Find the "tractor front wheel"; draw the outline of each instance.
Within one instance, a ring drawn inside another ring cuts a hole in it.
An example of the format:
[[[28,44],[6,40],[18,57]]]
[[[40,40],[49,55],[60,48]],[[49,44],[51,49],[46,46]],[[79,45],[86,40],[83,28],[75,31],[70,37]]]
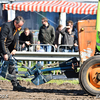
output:
[[[83,64],[80,69],[79,74],[79,82],[81,86],[83,89],[84,90],[88,93],[92,95],[95,95],[100,94],[100,56],[94,56],[92,57],[91,57],[83,63]]]

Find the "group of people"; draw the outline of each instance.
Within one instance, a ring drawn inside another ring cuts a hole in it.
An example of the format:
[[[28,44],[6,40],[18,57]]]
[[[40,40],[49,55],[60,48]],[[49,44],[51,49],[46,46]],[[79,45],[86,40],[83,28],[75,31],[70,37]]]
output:
[[[56,30],[55,32],[55,30],[53,26],[52,26],[48,23],[48,19],[45,17],[42,18],[42,24],[44,24],[40,27],[38,37],[38,43],[36,44],[41,44],[41,45],[40,49],[43,49],[45,50],[43,51],[50,52],[52,51],[52,49],[51,45],[54,45],[56,49],[59,47],[59,51],[57,52],[61,51],[62,52],[77,52],[78,50],[78,36],[76,28],[73,27],[73,23],[70,19],[67,23],[67,26],[65,27],[62,26],[64,25],[59,25]],[[23,33],[21,33],[21,35],[19,37],[19,44],[23,45],[21,46],[21,50],[23,51],[25,50],[28,51],[32,51],[33,48],[32,48],[31,44],[33,44],[33,35],[28,28],[25,28]],[[41,51],[43,50],[41,50],[39,50]]]
[[[55,40],[54,43],[56,49],[59,45],[59,51],[64,52],[78,52],[78,41],[77,30],[75,30],[74,26],[73,28],[73,23],[70,19],[67,23],[67,26],[65,27],[62,26],[64,25],[59,25],[56,30],[55,33],[56,37],[55,35]]]
[[[39,45],[37,47],[37,52],[42,52],[46,51],[47,52],[51,52],[52,48],[51,45],[54,45],[56,49],[60,43],[61,44],[68,45],[66,49],[65,45],[63,48],[62,46],[62,51],[67,52],[65,51],[69,52],[73,50],[76,51],[78,51],[78,41],[77,34],[76,34],[74,29],[73,28],[73,23],[72,21],[68,21],[66,28],[61,25],[58,26],[56,32],[55,30],[53,26],[52,26],[48,23],[48,19],[45,17],[43,17],[42,20],[42,24],[43,24],[40,28],[38,36],[38,44],[45,44],[47,45],[38,47]],[[28,28],[25,28],[23,33],[21,33],[20,37],[19,34],[20,30],[21,32],[21,28],[25,22],[25,21],[22,16],[17,16],[14,20],[6,23],[2,25],[0,35],[0,56],[2,56],[6,62],[7,61],[8,61],[11,55],[15,55],[17,49],[19,44],[23,45],[21,46],[22,52],[23,50],[32,51],[31,45],[33,42],[33,35]],[[25,90],[26,88],[21,86],[18,82],[16,77],[15,67],[14,67],[11,65],[9,65],[8,70],[9,74],[13,75],[15,76],[11,81],[11,82],[13,86],[13,90],[16,91]],[[50,62],[51,61],[47,62],[50,63]]]
[[[43,17],[42,20],[42,24],[43,24],[40,28],[38,38],[40,42],[40,44],[49,44],[48,47],[47,45],[45,50],[48,52],[51,52],[52,48],[51,49],[51,45],[54,45],[57,50],[58,46],[59,46],[61,52],[78,52],[78,41],[77,30],[73,27],[73,23],[70,19],[67,23],[67,26],[65,27],[62,26],[64,25],[59,25],[56,30],[55,32],[53,25],[52,27],[48,22],[48,19],[45,17]]]

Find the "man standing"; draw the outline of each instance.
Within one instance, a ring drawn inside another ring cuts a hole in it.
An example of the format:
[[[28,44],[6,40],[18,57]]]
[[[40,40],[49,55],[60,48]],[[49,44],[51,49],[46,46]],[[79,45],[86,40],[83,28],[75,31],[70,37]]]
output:
[[[63,51],[66,52],[72,52],[74,48],[74,52],[76,48],[77,50],[78,48],[77,42],[78,44],[77,39],[75,35],[75,32],[71,30],[73,29],[72,25],[74,25],[70,22],[68,22],[68,26],[65,27],[60,31],[63,37],[62,40],[62,44],[64,45],[68,45],[66,48],[65,46]]]
[[[67,25],[73,28],[72,29],[72,30],[75,34],[76,39],[78,40],[78,33],[76,27],[73,22],[74,21],[70,20],[68,22],[67,20]]]
[[[2,27],[1,29],[0,36],[0,54],[4,59],[6,61],[9,59],[10,55],[15,55],[17,48],[18,41],[19,37],[19,33],[21,29],[21,27],[24,23],[25,22],[23,18],[21,16],[17,16],[13,21],[5,23]],[[8,70],[9,74],[10,74],[15,76],[11,81],[11,82],[13,86],[13,90],[15,91],[19,90],[17,91],[24,90],[27,88],[21,86],[17,81],[16,76],[15,69],[15,67],[11,65],[9,65]]]
[[[73,21],[71,20],[70,19],[67,23],[67,25],[71,27],[72,28],[72,32],[74,32],[75,33],[74,38],[76,42],[75,41],[74,47],[74,51],[77,52],[78,52],[78,33],[76,28],[75,27],[74,25],[73,27]]]
[[[40,40],[40,44],[49,44],[45,46],[44,47],[45,51],[47,52],[51,52],[51,45],[53,44],[55,37],[55,31],[53,26],[52,26],[48,23],[48,19],[45,17],[43,17],[42,20],[42,24],[43,24],[40,28],[38,38]],[[50,63],[49,61],[48,63]]]
[[[33,47],[31,44],[33,44],[33,35],[28,28],[25,28],[23,34],[22,32],[19,38],[19,43],[22,45],[21,48],[22,51],[32,51]],[[29,67],[31,67],[31,61],[29,61],[28,64]],[[24,63],[25,65],[25,62]]]

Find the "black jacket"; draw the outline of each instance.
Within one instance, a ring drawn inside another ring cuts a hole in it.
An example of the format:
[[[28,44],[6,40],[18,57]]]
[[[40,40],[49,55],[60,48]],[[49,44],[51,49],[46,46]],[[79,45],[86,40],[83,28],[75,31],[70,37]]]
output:
[[[31,31],[27,37],[24,32],[22,33],[21,34],[19,38],[19,43],[22,44],[26,42],[24,41],[30,41],[31,44],[33,44],[33,33],[32,35]],[[26,45],[27,47],[27,44]]]
[[[54,46],[56,43],[56,45],[60,44],[58,42],[60,31],[58,30],[56,30],[55,35]]]
[[[19,33],[21,29],[16,30],[14,26],[14,21],[10,21],[12,22],[8,22],[3,25],[2,24],[0,35],[0,53],[7,54],[7,48],[10,52],[14,49],[18,50],[17,49],[18,41],[19,37]]]
[[[67,47],[72,48],[74,44],[74,43],[78,43],[77,39],[75,35],[75,32],[73,32],[70,34],[68,33],[66,27],[64,28],[60,31],[63,37],[62,39],[62,43],[60,44],[66,45],[71,45]]]
[[[54,27],[49,24],[47,27],[43,25],[43,26],[40,27],[38,38],[39,39],[41,43],[46,44],[53,44],[55,37],[55,32]]]

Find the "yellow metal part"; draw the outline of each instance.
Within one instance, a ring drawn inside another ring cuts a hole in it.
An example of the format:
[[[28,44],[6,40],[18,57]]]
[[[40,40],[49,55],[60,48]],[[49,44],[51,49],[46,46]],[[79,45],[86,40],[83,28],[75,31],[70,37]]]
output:
[[[88,69],[86,77],[87,81],[91,88],[95,89],[96,90],[100,91],[100,82],[97,78],[97,74],[100,73],[100,63],[98,64],[96,64],[92,66]]]

